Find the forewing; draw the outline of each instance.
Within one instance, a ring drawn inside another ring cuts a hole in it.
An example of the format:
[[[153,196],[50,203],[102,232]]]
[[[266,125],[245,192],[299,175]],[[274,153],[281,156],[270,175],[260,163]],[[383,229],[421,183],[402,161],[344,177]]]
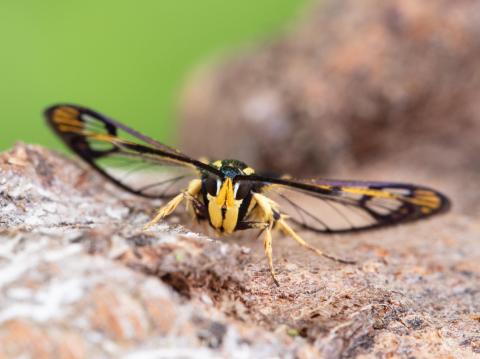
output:
[[[401,183],[320,180],[302,181],[279,179],[269,179],[260,177],[256,179],[264,183],[263,190],[267,196],[279,204],[280,211],[288,215],[293,222],[307,229],[319,232],[330,233],[350,232],[381,227],[421,219],[447,210],[449,206],[449,201],[444,195],[430,188]]]
[[[205,171],[218,176],[217,169],[187,156],[174,149],[160,143],[116,121],[89,109],[73,105],[57,105],[46,110],[45,115],[49,124],[64,142],[72,150],[91,166],[116,185],[134,194],[150,198],[168,198],[187,186],[188,181],[199,175],[200,171]]]

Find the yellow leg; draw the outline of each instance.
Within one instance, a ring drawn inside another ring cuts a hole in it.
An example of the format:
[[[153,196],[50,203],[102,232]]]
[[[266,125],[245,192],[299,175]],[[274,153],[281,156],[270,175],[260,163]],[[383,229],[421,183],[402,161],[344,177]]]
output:
[[[184,199],[185,198],[185,194],[186,193],[182,192],[175,197],[164,206],[158,210],[158,211],[155,217],[148,223],[144,226],[143,231],[147,230],[154,225],[164,218],[172,213]]]
[[[335,257],[324,252],[312,246],[306,242],[287,224],[283,218],[281,218],[276,222],[280,229],[287,235],[294,239],[298,243],[304,247],[316,253],[316,254],[335,261],[346,264],[355,264],[355,262]]]
[[[267,257],[270,270],[272,278],[274,282],[279,287],[279,283],[276,277],[273,265],[272,244],[272,236],[271,234],[272,224],[268,224],[266,228],[265,227],[264,246],[265,254]]]
[[[191,181],[188,186],[187,190],[177,195],[164,206],[159,209],[155,217],[148,223],[144,226],[143,231],[147,230],[154,225],[164,218],[171,214],[178,206],[183,200],[187,200],[198,195],[201,189],[201,180],[197,179]]]
[[[303,240],[285,221],[283,216],[277,220],[274,217],[274,212],[279,213],[278,206],[275,202],[261,194],[255,193],[253,197],[260,209],[259,220],[268,225],[265,230],[264,247],[273,280],[278,285],[273,266],[272,245],[272,238],[271,231],[273,224],[277,225],[285,234],[293,238],[298,243],[304,247],[316,253],[316,254],[335,261],[346,264],[353,264],[356,262],[346,260],[332,256],[312,246]]]
[[[264,240],[263,242],[265,254],[267,258],[270,271],[273,280],[276,285],[279,286],[279,282],[276,278],[275,271],[273,266],[272,243],[272,234],[273,222],[267,223],[269,222],[250,222],[248,228],[253,229],[257,229],[255,228],[261,229],[264,233]],[[259,235],[263,234],[261,231]]]
[[[273,225],[275,221],[274,216],[274,211],[273,207],[275,203],[266,197],[260,194],[256,193],[253,196],[253,198],[260,208],[259,220],[264,223],[259,223],[258,228],[264,227],[265,232],[264,239],[264,248],[273,281],[279,287],[279,283],[276,278],[275,271],[273,265],[272,235],[271,233]]]

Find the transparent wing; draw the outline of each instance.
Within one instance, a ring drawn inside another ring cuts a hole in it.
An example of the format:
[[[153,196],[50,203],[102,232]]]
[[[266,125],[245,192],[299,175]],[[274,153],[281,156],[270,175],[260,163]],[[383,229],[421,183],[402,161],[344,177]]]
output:
[[[244,179],[263,183],[262,191],[270,198],[279,204],[280,211],[288,215],[289,219],[304,228],[318,232],[329,233],[351,232],[381,227],[425,218],[446,211],[449,207],[449,200],[441,193],[430,188],[401,183],[318,180],[293,180],[268,178],[257,176],[249,176]]]
[[[218,170],[211,166],[189,157],[174,149],[160,143],[116,121],[84,107],[72,105],[57,105],[49,108],[44,112],[48,123],[67,146],[92,167],[113,183],[125,190],[140,196],[151,198],[167,198],[177,194],[179,190],[187,186],[188,181],[205,171],[215,176],[219,175]]]

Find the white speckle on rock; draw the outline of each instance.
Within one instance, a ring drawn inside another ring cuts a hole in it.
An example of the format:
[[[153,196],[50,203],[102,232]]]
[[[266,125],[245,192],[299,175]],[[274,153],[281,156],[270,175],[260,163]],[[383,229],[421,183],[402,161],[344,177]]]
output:
[[[118,236],[113,236],[111,242],[110,251],[109,249],[108,256],[109,258],[114,259],[119,257],[123,254],[128,251],[130,247],[129,246],[124,239],[123,239]]]
[[[56,213],[58,209],[58,205],[56,203],[52,202],[47,202],[42,205],[44,211],[50,213]]]
[[[28,226],[39,226],[43,224],[44,223],[44,219],[43,219],[38,216],[27,216],[29,217],[25,218],[24,224]]]
[[[47,303],[68,304],[72,303],[80,299],[84,293],[83,284],[83,278],[77,278],[75,277],[70,279],[63,279],[52,282],[45,290],[38,293],[35,298],[41,302]]]
[[[167,343],[162,344],[163,348],[147,349],[136,350],[122,357],[124,359],[147,359],[170,358],[183,358],[212,359],[220,358],[224,357],[218,354],[207,348],[201,348],[192,346],[187,348],[186,344],[183,348],[178,345],[178,341],[174,341],[169,348]]]
[[[33,185],[28,183],[23,185],[20,183],[19,185],[11,189],[10,188],[9,195],[13,198],[18,198],[23,196],[33,188]]]
[[[114,219],[119,220],[123,219],[124,217],[128,215],[128,208],[116,206],[116,207],[107,206],[105,209],[105,213],[110,217]]]
[[[157,239],[157,243],[168,244],[173,244],[178,243],[178,237],[175,235],[167,234],[169,235],[163,235]]]
[[[242,245],[241,250],[243,254],[250,254],[252,251],[252,249],[248,247],[243,247]]]
[[[142,283],[142,293],[145,293],[146,296],[158,297],[163,298],[171,298],[172,293],[168,290],[166,286],[160,284],[156,279],[150,277],[146,277],[148,278]]]
[[[220,247],[220,253],[224,256],[225,256],[229,253],[230,249],[230,246],[225,244],[221,244]]]
[[[49,190],[46,189],[42,187],[36,187],[38,194],[39,195],[45,198],[50,199],[58,197],[54,194],[54,193]]]
[[[202,293],[201,297],[200,298],[202,302],[210,306],[214,306],[212,305],[214,304],[211,298],[206,293]]]
[[[114,342],[110,340],[106,340],[106,338],[102,337],[101,338],[100,343],[103,349],[113,357],[120,351],[120,346],[118,345]]]
[[[81,245],[79,244],[72,244],[68,246],[61,249],[55,250],[51,250],[45,253],[43,258],[47,261],[57,261],[66,257],[67,257],[82,253],[83,249]]]
[[[0,246],[0,252],[3,256],[13,258],[6,265],[0,268],[0,288],[9,284],[17,280],[25,272],[39,263],[39,252],[46,247],[45,241],[38,240],[40,241],[33,243],[26,248],[26,250],[20,253],[14,254],[13,248],[8,248],[9,246],[4,247]],[[9,249],[11,250],[9,257],[7,254]]]
[[[8,203],[2,210],[2,212],[6,212],[4,213],[15,211],[17,209],[15,205],[12,203]]]
[[[16,287],[8,289],[7,293],[6,293],[9,298],[16,300],[25,300],[29,299],[33,296],[33,292],[32,289],[25,287]]]
[[[77,300],[82,296],[83,292],[80,279],[73,279],[60,281],[53,283],[46,287],[42,287],[42,290],[34,294],[33,299],[34,303],[16,303],[9,306],[0,311],[0,323],[15,318],[23,317],[31,319],[38,322],[46,322],[53,319],[62,317],[64,315],[63,310],[69,307],[65,306]]]
[[[0,256],[3,256],[7,258],[11,258],[11,256],[13,256],[15,248],[20,242],[21,240],[21,236],[17,236],[13,238],[0,237]]]

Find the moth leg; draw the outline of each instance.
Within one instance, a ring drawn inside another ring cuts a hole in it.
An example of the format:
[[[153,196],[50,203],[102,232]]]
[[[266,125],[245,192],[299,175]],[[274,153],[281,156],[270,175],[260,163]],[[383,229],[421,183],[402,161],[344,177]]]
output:
[[[272,241],[272,229],[276,223],[280,219],[280,215],[277,209],[277,204],[273,201],[266,197],[258,193],[254,193],[253,197],[257,204],[259,209],[260,209],[257,213],[257,217],[261,217],[258,219],[263,222],[263,227],[265,232],[264,237],[264,247],[273,281],[279,287],[279,283],[276,278],[274,269],[273,264]]]
[[[263,222],[250,221],[246,222],[239,222],[237,226],[236,230],[249,229],[260,229],[264,234],[264,240],[263,242],[265,254],[267,258],[270,271],[273,280],[276,285],[279,286],[279,282],[276,278],[275,271],[273,265],[272,237],[272,234],[271,234],[274,222]]]
[[[276,223],[280,229],[287,235],[292,238],[298,243],[304,247],[314,252],[318,255],[322,256],[331,260],[345,264],[355,264],[355,261],[351,261],[339,258],[328,254],[314,247],[309,244],[298,235],[285,221],[284,215],[276,222]]]
[[[145,225],[143,229],[144,231],[148,229],[173,212],[183,200],[191,200],[192,196],[194,199],[200,192],[202,183],[200,179],[195,179],[190,182],[187,189],[176,196],[171,200],[164,206],[159,209],[156,215],[150,222]]]
[[[285,216],[281,215],[280,214],[277,204],[266,196],[255,193],[254,197],[257,203],[262,210],[267,220],[269,219],[274,221],[276,227],[278,226],[280,230],[290,237],[294,239],[297,243],[323,257],[345,264],[355,264],[355,262],[339,258],[332,255],[326,253],[312,246],[305,241],[287,224],[285,220]]]
[[[277,286],[280,286],[278,281],[276,277],[273,265],[273,261],[272,242],[272,237],[271,232],[273,225],[273,223],[269,223],[267,227],[265,228],[264,243],[263,241],[265,254],[267,257],[271,275],[274,282]]]
[[[208,209],[207,208],[203,202],[199,200],[197,196],[194,196],[188,193],[185,194],[186,206],[187,211],[191,214],[193,218],[195,218],[199,220],[206,219],[207,217],[207,213]]]

